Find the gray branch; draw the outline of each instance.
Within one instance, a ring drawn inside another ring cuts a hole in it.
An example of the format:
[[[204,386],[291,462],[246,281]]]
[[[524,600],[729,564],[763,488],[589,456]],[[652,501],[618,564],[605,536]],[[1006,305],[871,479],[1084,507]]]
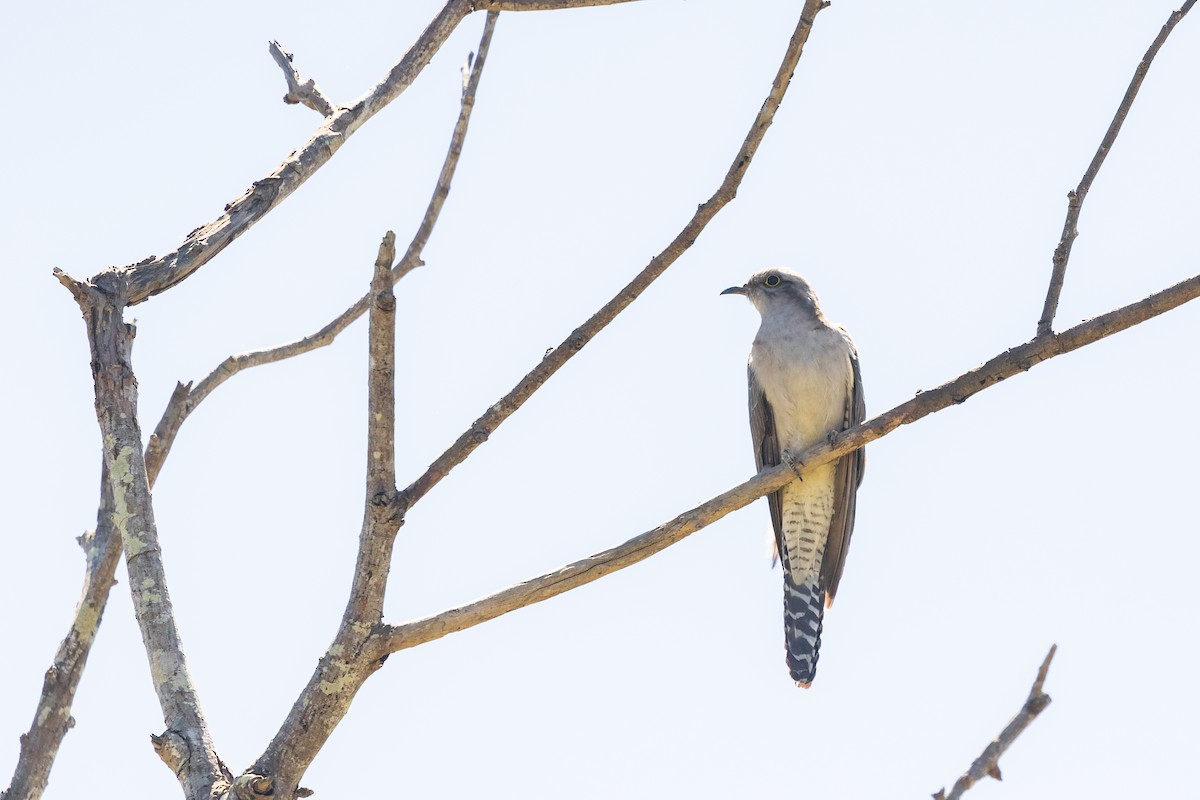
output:
[[[284,51],[278,41],[270,41],[269,50],[272,57],[283,72],[288,86],[288,91],[282,100],[288,104],[302,104],[316,111],[327,118],[334,113],[334,108],[312,78],[302,82],[299,73],[293,66],[293,55]]]
[[[134,328],[123,321],[123,310],[127,305],[128,287],[121,275],[106,275],[96,284],[75,281],[59,269],[54,274],[73,294],[82,311],[87,329],[95,388],[95,406],[103,444],[104,462],[112,495],[111,523],[122,540],[134,608],[166,727],[164,734],[151,737],[156,751],[178,777],[188,799],[208,798],[212,790],[226,787],[233,778],[216,753],[186,661],[169,594],[155,522],[137,412],[137,384],[131,365]]]

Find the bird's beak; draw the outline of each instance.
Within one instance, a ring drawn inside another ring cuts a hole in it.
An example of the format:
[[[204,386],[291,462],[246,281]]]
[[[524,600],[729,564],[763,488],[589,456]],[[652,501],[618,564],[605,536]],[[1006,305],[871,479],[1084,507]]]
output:
[[[719,294],[724,295],[728,295],[733,294],[745,296],[746,294],[746,286],[734,286],[724,290]]]

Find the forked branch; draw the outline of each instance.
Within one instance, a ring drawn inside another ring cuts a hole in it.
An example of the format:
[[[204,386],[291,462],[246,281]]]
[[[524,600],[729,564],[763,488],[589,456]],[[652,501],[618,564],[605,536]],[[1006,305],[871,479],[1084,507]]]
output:
[[[214,787],[226,787],[232,777],[218,757],[186,661],[168,590],[152,505],[137,413],[137,383],[130,365],[134,328],[123,321],[128,288],[121,275],[103,274],[97,284],[76,281],[58,269],[55,275],[71,292],[81,308],[87,330],[95,389],[95,407],[101,433],[105,466],[112,495],[112,523],[123,544],[133,604],[166,728],[161,736],[151,737],[156,751],[176,775],[188,798],[207,797]]]
[[[193,274],[285,199],[327,162],[353,133],[407,89],[461,22],[475,10],[505,11],[550,10],[612,5],[633,0],[447,0],[442,9],[404,56],[375,87],[348,105],[336,109],[301,148],[289,155],[272,173],[254,182],[245,193],[228,204],[218,218],[192,231],[178,248],[165,256],[152,256],[134,265],[108,270],[122,273],[129,284],[128,303],[134,305],[168,289]]]
[[[184,421],[216,388],[243,370],[292,358],[329,345],[368,309],[371,295],[367,293],[319,330],[302,338],[276,347],[229,356],[212,370],[197,385],[178,383],[149,442],[146,456],[152,475],[156,474],[165,460]],[[430,238],[450,190],[463,148],[498,14],[489,11],[476,55],[461,99],[460,110],[437,182],[425,212],[404,255],[392,268],[392,281],[396,282],[422,263],[421,255]]]

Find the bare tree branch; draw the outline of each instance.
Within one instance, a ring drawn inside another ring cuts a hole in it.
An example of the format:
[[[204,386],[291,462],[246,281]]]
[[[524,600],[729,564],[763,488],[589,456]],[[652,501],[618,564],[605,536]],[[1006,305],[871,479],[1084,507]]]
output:
[[[483,32],[473,63],[468,58],[469,74],[464,82],[460,112],[438,180],[426,211],[405,253],[393,270],[393,280],[398,281],[412,270],[423,265],[421,255],[431,235],[442,208],[450,192],[452,180],[460,158],[483,69],[490,49],[490,44],[499,15],[498,11],[488,11]]]
[[[385,652],[410,648],[474,626],[586,584],[645,559],[740,508],[796,479],[791,467],[785,464],[763,470],[751,479],[653,529],[611,549],[524,582],[477,601],[422,619],[387,628]],[[981,366],[838,435],[832,442],[819,444],[797,455],[806,470],[829,463],[907,424],[953,405],[960,404],[975,394],[1051,358],[1078,349],[1158,315],[1200,296],[1200,274],[1143,299],[1092,319],[1063,332],[1037,338],[999,354]]]
[[[933,795],[934,800],[957,800],[978,781],[990,776],[1001,781],[1001,774],[998,763],[999,759],[1019,736],[1050,703],[1051,699],[1042,689],[1051,662],[1056,652],[1056,645],[1052,645],[1038,672],[1027,699],[1020,711],[1009,723],[997,738],[986,747],[983,752],[972,764],[966,773],[957,780],[947,797],[943,788]]]
[[[166,290],[185,279],[203,266],[286,198],[331,158],[348,138],[367,121],[407,89],[462,20],[476,9],[518,11],[575,8],[616,4],[633,0],[563,0],[483,2],[468,0],[447,0],[446,4],[406,54],[375,87],[349,105],[338,108],[300,149],[292,153],[271,174],[257,181],[241,196],[228,204],[220,217],[192,231],[178,248],[165,256],[152,256],[131,266],[106,270],[123,274],[129,285],[128,304],[134,305]]]
[[[105,464],[112,493],[112,523],[122,540],[135,612],[150,664],[151,674],[167,730],[160,736],[151,737],[156,750],[179,779],[187,798],[207,798],[213,789],[227,786],[232,777],[216,753],[186,661],[167,588],[137,418],[137,383],[130,365],[134,328],[122,321],[123,309],[127,306],[128,288],[120,274],[103,274],[97,284],[77,282],[58,269],[54,274],[72,293],[81,308],[87,328],[95,387],[95,406],[102,437]]]
[[[359,549],[350,596],[337,634],[281,728],[247,775],[267,780],[268,794],[287,798],[298,792],[298,781],[348,710],[359,687],[384,663],[374,652],[395,537],[402,521],[394,512],[395,480],[394,447],[395,414],[394,403],[394,358],[395,300],[390,267],[395,257],[394,236],[389,230],[380,247],[371,288],[369,390],[366,499]]]
[[[293,65],[293,55],[284,51],[279,42],[274,40],[269,43],[269,52],[284,74],[289,90],[282,100],[288,104],[300,103],[327,117],[333,114],[334,108],[314,81],[310,79],[302,83],[298,72]]]
[[[1045,335],[1051,332],[1073,243],[1078,235],[1077,225],[1083,203],[1128,114],[1153,60],[1175,26],[1190,10],[1197,0],[1187,0],[1181,8],[1172,13],[1136,68],[1133,77],[1100,145],[1076,189],[1068,194],[1068,207],[1060,240],[1054,252],[1052,273],[1042,313],[1037,326],[1038,335]]]
[[[552,350],[507,394],[489,408],[418,478],[402,491],[398,499],[403,514],[455,467],[463,461],[518,409],[555,373],[630,304],[690,247],[720,210],[736,197],[737,190],[783,99],[808,37],[816,14],[828,4],[817,0],[805,0],[800,18],[768,94],[731,166],[717,190],[708,201],[700,205],[692,218],[666,248],[651,260],[647,266],[598,311],[574,331],[557,347]]]
[[[183,423],[201,402],[223,383],[243,370],[276,362],[307,353],[330,344],[368,309],[370,297],[368,292],[347,309],[316,332],[290,343],[267,349],[229,356],[196,385],[179,383],[176,388],[149,442],[146,458],[152,475],[157,475]],[[397,282],[415,268],[422,265],[421,255],[429,240],[451,188],[453,177],[460,159],[498,14],[488,12],[478,50],[462,97],[460,110],[438,180],[424,215],[404,255],[392,270],[393,282]]]

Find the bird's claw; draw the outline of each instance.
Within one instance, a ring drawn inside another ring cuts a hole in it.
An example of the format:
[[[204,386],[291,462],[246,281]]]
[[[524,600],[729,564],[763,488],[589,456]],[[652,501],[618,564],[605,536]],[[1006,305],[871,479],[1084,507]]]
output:
[[[798,459],[788,452],[781,453],[781,459],[793,472],[797,479],[803,481],[802,471],[805,465]]]

